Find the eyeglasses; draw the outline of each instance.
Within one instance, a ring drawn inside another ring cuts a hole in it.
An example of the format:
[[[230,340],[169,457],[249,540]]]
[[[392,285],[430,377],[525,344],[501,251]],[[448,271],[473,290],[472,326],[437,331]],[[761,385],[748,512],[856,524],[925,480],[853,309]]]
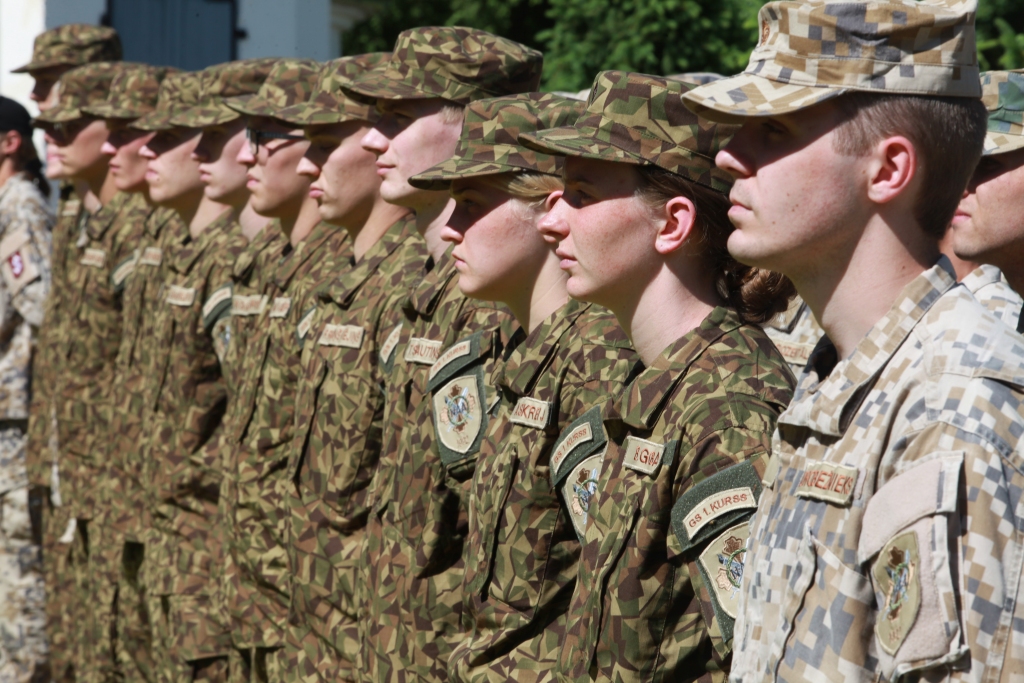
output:
[[[253,156],[257,155],[259,147],[265,140],[272,139],[279,139],[295,141],[306,140],[305,136],[261,130],[252,128],[246,128],[246,135],[250,145],[250,151]]]

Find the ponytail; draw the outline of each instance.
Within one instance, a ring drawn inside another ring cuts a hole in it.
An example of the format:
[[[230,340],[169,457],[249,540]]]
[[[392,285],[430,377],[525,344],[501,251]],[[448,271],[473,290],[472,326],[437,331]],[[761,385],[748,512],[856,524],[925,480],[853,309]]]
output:
[[[727,241],[734,228],[728,217],[730,203],[726,195],[656,166],[642,166],[637,168],[640,179],[637,194],[652,210],[659,210],[674,197],[686,197],[692,201],[696,209],[696,228],[715,277],[716,289],[729,307],[734,309],[745,322],[763,324],[787,308],[790,300],[796,293],[793,284],[782,274],[744,265],[732,258],[727,249]]]
[[[29,176],[29,178],[37,188],[44,198],[49,198],[51,194],[51,186],[48,179],[44,176],[42,163],[36,154],[30,140],[26,146],[23,142],[22,149],[26,147],[33,149],[30,158],[21,160],[21,170]]]

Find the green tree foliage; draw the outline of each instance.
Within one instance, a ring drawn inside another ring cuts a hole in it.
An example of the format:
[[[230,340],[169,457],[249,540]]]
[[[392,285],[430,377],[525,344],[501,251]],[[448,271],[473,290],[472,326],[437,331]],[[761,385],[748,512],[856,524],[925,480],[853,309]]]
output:
[[[573,91],[589,87],[595,74],[602,69],[622,69],[661,74],[710,70],[728,75],[742,70],[758,37],[757,14],[763,0],[378,0],[379,11],[344,35],[345,52],[349,54],[390,49],[398,33],[406,28],[428,25],[464,25],[484,29],[536,47],[545,52],[544,89]],[[980,0],[977,25],[980,61],[983,69],[1024,68],[1024,0]]]

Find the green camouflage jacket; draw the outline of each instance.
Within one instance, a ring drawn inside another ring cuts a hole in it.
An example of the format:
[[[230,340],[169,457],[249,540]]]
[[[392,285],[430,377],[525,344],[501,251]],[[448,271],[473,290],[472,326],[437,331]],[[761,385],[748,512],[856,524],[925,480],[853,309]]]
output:
[[[314,303],[314,286],[341,273],[351,260],[351,241],[344,229],[321,222],[294,250],[287,242],[283,254],[266,266],[269,286],[263,295],[268,299],[254,319],[241,359],[246,370],[227,438],[234,485],[221,507],[230,531],[225,575],[221,587],[231,626],[232,642],[239,648],[281,646],[284,641],[291,595],[287,542],[290,522],[285,503],[287,465],[293,444],[296,394],[302,370],[301,357],[302,345],[296,331],[303,313]]]
[[[144,446],[145,387],[150,378],[146,371],[154,365],[156,335],[155,326],[162,300],[162,286],[167,274],[167,254],[172,253],[189,237],[188,229],[175,211],[165,208],[158,208],[150,214],[134,253],[133,266],[124,283],[122,298],[123,306],[123,324],[121,342],[115,362],[115,378],[112,402],[111,426],[108,437],[108,461],[110,469],[107,480],[110,515],[107,522],[130,541],[143,542],[142,531],[149,526],[147,519],[149,510],[144,494],[146,488],[142,480],[142,457]]]
[[[416,231],[412,216],[396,222],[358,261],[318,289],[318,296],[301,315],[297,331],[303,341],[301,374],[296,401],[296,428],[289,470],[288,504],[291,514],[290,555],[293,578],[293,637],[316,643],[320,654],[310,658],[335,671],[340,679],[357,680],[355,665],[358,652],[358,612],[353,591],[367,516],[366,493],[380,456],[384,398],[381,350],[397,321],[398,300],[413,287],[427,257],[425,244]],[[295,654],[295,642],[290,641],[291,654]],[[301,668],[294,675],[307,675]]]
[[[370,494],[370,513],[360,575],[360,605],[367,615],[360,624],[365,668],[373,681],[390,680],[396,671],[414,671],[422,680],[445,681],[446,665],[455,638],[461,631],[462,540],[466,533],[466,492],[476,458],[467,458],[450,470],[439,457],[428,385],[430,368],[444,350],[464,336],[480,331],[488,336],[482,371],[487,378],[509,339],[514,321],[506,308],[464,297],[458,288],[456,266],[448,251],[420,280],[403,305],[400,323],[391,330],[381,353],[386,376],[384,448]],[[398,574],[394,567],[409,568]]]
[[[783,358],[759,325],[743,324],[733,311],[719,306],[696,328],[672,344],[630,384],[624,395],[608,406],[603,423],[595,411],[564,430],[552,456],[552,469],[578,529],[584,532],[579,573],[557,669],[559,679],[571,681],[723,681],[727,670],[738,580],[742,573],[742,538],[756,502],[776,420],[792,396],[793,378]]]
[[[1019,678],[1024,657],[1024,459],[1021,442],[1024,425],[1024,340],[958,285],[950,262],[944,258],[910,282],[853,351],[840,361],[832,343],[820,344],[809,362],[791,406],[779,417],[772,458],[746,548],[746,573],[740,590],[731,680],[882,680],[1011,681]]]
[[[560,433],[589,414],[596,420],[602,404],[621,394],[638,357],[612,314],[594,305],[569,301],[527,336],[520,330],[494,371],[493,382],[502,395],[482,445],[469,500],[469,528],[464,551],[466,567],[462,593],[465,604],[462,623],[467,633],[450,657],[449,670],[452,681],[504,681],[528,676],[532,680],[552,679],[566,628],[566,614],[577,574],[580,549],[572,511],[558,495],[558,475],[553,462]],[[451,429],[460,422],[460,411],[473,410],[473,393],[464,391],[467,378],[454,361],[439,371],[432,381],[435,414],[441,413],[442,429]]]
[[[68,264],[68,291],[62,304],[68,319],[58,344],[61,360],[60,394],[57,410],[57,435],[60,451],[61,496],[76,517],[90,520],[98,513],[103,497],[101,483],[107,467],[105,439],[108,432],[114,377],[114,363],[121,341],[123,285],[139,239],[152,209],[140,195],[119,193],[86,221],[83,230],[68,248],[74,265]]]

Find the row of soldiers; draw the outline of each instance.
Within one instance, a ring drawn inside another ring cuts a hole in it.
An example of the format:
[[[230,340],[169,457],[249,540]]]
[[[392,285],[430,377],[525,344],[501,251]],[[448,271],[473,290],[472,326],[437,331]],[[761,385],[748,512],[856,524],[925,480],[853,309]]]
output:
[[[706,83],[612,70],[599,73],[585,101],[538,91],[543,55],[526,46],[473,28],[427,27],[403,31],[393,50],[321,63],[298,59],[241,60],[190,73],[120,61],[110,29],[67,25],[38,37],[33,62],[50,178],[67,182],[52,236],[52,287],[38,335],[28,424],[27,477],[39,499],[52,676],[59,681],[417,681],[1020,680],[1024,655],[1024,340],[1017,332],[1016,243],[1001,217],[1019,221],[1021,148],[1024,75],[978,71],[969,0],[769,2],[759,13],[760,39],[743,74]],[[8,284],[43,276],[46,247],[29,238],[0,248]]]

